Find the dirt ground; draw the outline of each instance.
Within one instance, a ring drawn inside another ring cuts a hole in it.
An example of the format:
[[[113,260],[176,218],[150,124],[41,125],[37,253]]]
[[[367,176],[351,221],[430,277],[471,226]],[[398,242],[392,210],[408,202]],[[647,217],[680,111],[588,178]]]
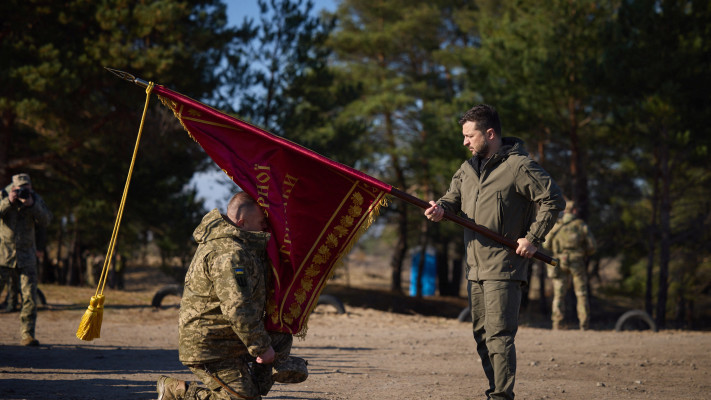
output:
[[[486,382],[475,349],[469,323],[459,322],[456,317],[466,303],[463,298],[415,298],[392,295],[386,291],[388,271],[366,269],[357,266],[338,276],[325,292],[339,297],[346,305],[346,314],[338,314],[328,304],[317,307],[309,322],[309,330],[305,340],[296,340],[293,353],[309,361],[310,376],[304,383],[291,385],[276,384],[266,399],[399,399],[485,399]],[[156,290],[171,281],[154,270],[133,271],[124,291],[108,290],[100,339],[85,343],[74,336],[79,322],[95,289],[40,285],[48,303],[39,310],[37,330],[38,348],[19,347],[19,313],[0,314],[0,399],[156,399],[155,382],[163,374],[191,381],[192,375],[178,362],[177,341],[177,297],[165,298],[162,309],[154,309],[149,305]],[[711,399],[711,332],[665,330],[657,333],[650,331],[614,331],[609,321],[593,319],[593,329],[583,332],[576,330],[551,331],[546,318],[535,314],[533,304],[521,316],[522,324],[516,339],[518,362],[516,393],[518,399]]]

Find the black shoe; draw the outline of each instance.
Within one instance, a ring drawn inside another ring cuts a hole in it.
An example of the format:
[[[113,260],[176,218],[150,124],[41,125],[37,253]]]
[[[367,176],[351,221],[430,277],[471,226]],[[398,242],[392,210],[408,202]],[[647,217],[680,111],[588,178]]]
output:
[[[27,337],[21,340],[21,344],[24,346],[35,347],[39,346],[39,341],[32,337]]]

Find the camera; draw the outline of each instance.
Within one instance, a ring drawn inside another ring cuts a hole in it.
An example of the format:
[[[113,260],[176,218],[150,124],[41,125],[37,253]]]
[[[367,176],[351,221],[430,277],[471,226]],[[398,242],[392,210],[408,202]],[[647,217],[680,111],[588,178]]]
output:
[[[31,194],[31,190],[28,188],[19,188],[19,189],[17,192],[17,197],[21,199],[27,199],[29,198]]]

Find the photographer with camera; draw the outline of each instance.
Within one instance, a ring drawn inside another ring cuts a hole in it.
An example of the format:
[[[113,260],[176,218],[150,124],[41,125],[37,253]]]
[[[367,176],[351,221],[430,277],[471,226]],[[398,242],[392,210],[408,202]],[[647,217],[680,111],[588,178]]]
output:
[[[35,232],[36,227],[46,227],[53,216],[40,196],[33,191],[29,174],[17,174],[12,177],[12,182],[0,194],[0,287],[4,287],[13,273],[19,276],[22,299],[22,306],[20,315],[21,325],[21,344],[25,346],[38,346],[39,342],[35,338],[35,329],[37,313],[37,286],[38,282],[36,241]]]

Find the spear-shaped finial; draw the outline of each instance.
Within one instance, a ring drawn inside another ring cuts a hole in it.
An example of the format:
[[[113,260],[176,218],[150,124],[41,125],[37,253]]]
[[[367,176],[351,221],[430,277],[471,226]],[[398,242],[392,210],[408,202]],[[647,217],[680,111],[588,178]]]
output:
[[[105,69],[122,79],[132,82],[144,88],[148,87],[149,84],[150,83],[142,79],[136,77],[126,72],[106,67]]]

